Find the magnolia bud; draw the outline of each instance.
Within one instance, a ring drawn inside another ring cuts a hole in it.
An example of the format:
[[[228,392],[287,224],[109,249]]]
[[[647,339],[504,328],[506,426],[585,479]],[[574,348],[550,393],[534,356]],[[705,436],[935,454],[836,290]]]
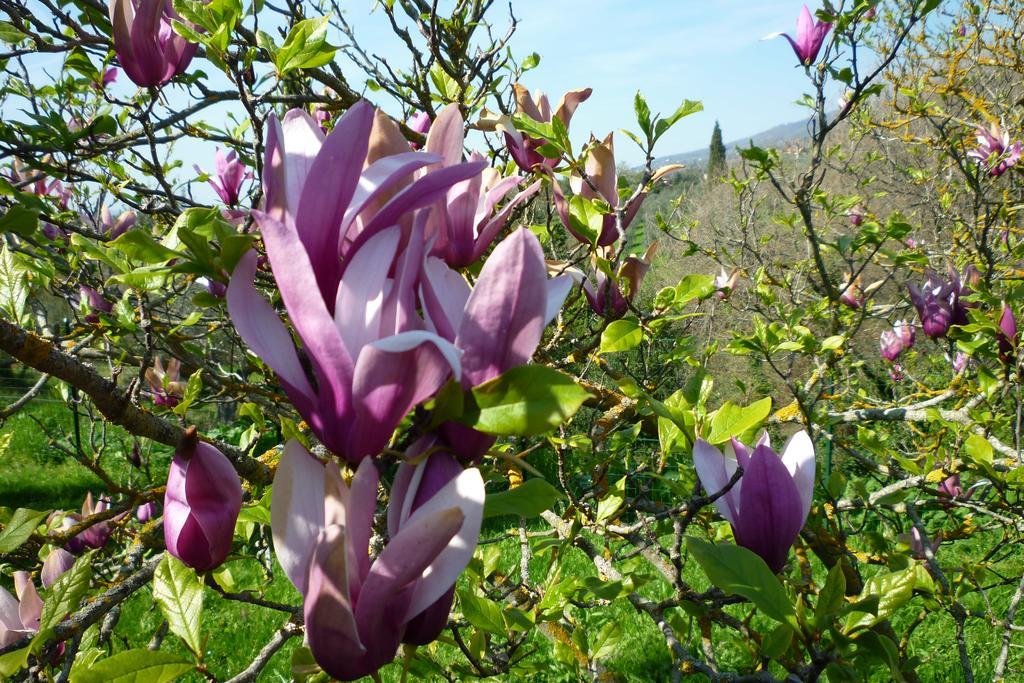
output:
[[[199,571],[207,571],[220,565],[230,552],[235,523],[241,509],[242,493],[240,480],[229,460],[218,450],[210,444],[197,440],[194,427],[186,431],[186,437],[174,455],[169,473],[164,503],[164,535],[168,551],[185,564]]]

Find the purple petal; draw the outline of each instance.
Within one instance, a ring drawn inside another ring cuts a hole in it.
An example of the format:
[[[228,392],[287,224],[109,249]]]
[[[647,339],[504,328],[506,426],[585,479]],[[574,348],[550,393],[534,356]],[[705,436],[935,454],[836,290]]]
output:
[[[308,642],[316,661],[330,676],[344,680],[353,680],[375,671],[381,665],[366,659],[366,648],[361,644],[349,589],[348,547],[343,526],[332,525],[322,531],[316,543],[310,568],[308,596],[304,602],[304,620]]]
[[[351,459],[376,454],[388,443],[394,429],[412,407],[434,394],[454,371],[458,377],[458,351],[451,343],[429,332],[414,330],[377,341],[364,347],[359,356],[353,377],[354,416],[360,428],[349,435],[350,448],[345,455]]]
[[[800,496],[802,516],[802,522],[806,520],[812,506],[815,475],[815,456],[813,443],[806,431],[802,430],[790,437],[785,446],[781,457],[792,477]]]
[[[475,386],[497,376],[506,370],[528,362],[540,341],[547,311],[547,276],[543,253],[535,235],[525,228],[521,228],[498,245],[485,263],[468,302],[455,344],[466,353],[463,362],[463,384],[468,387]]]
[[[737,469],[736,461],[727,458],[716,448],[702,439],[698,439],[693,448],[693,461],[699,479],[704,489],[709,495],[717,493],[725,487]],[[737,482],[726,494],[718,498],[714,503],[721,516],[735,526],[739,517],[741,482]]]
[[[439,155],[444,166],[452,166],[459,163],[463,156],[464,130],[464,122],[457,104],[449,104],[440,111],[430,127],[426,140],[425,151],[431,153]]]
[[[368,149],[370,131],[373,124],[374,109],[368,103],[360,101],[349,109],[338,121],[312,163],[303,189],[295,219],[298,235],[306,249],[324,300],[333,304],[341,269],[338,252],[341,224],[360,178]]]
[[[402,529],[415,527],[423,519],[431,518],[454,506],[460,510],[463,521],[458,531],[425,570],[414,588],[412,598],[406,614],[406,620],[413,618],[448,592],[471,559],[476,548],[482,520],[485,495],[484,482],[477,468],[469,468],[461,472],[421,505],[415,506],[415,511],[402,525]],[[438,453],[431,456],[431,460],[438,459],[446,466],[432,472],[428,468],[419,486],[427,496],[432,486],[431,478],[449,476],[451,467],[458,467],[451,455]]]
[[[739,517],[734,529],[737,543],[753,551],[763,558],[773,572],[779,572],[785,564],[790,548],[797,537],[804,523],[800,494],[787,468],[773,450],[766,446],[758,446],[753,452],[743,475]]]
[[[226,296],[228,311],[239,334],[249,347],[276,372],[290,397],[301,413],[311,410],[315,395],[299,360],[291,335],[274,310],[255,288],[254,281],[258,256],[254,250],[249,250],[239,261],[229,282]]]
[[[319,533],[324,527],[324,467],[296,440],[288,440],[275,474],[271,504],[271,524],[275,554],[285,573],[298,590],[305,596],[307,591],[310,563]]]

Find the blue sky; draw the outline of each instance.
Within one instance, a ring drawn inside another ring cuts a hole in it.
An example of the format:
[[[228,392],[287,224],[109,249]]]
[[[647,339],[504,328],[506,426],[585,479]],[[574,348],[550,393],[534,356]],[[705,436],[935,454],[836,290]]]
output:
[[[703,101],[706,110],[683,121],[660,141],[656,153],[664,155],[707,146],[715,120],[720,120],[725,141],[740,139],[770,127],[805,117],[805,110],[794,103],[809,86],[786,40],[759,41],[763,36],[778,31],[793,31],[802,2],[793,0],[511,0],[519,25],[511,44],[517,59],[535,51],[543,56],[539,67],[525,75],[524,85],[547,92],[554,103],[566,89],[593,86],[594,96],[577,111],[572,124],[573,138],[583,141],[591,131],[600,136],[623,127],[634,129],[633,94],[641,89],[653,110],[669,113],[685,98]],[[355,8],[360,3],[348,2],[348,19],[367,47],[386,55],[399,55],[382,13]],[[631,164],[643,162],[638,148],[622,136],[616,135],[618,160]],[[497,1],[491,11],[493,25],[502,28],[507,25],[505,5]]]
[[[684,120],[661,139],[656,154],[664,155],[707,147],[715,120],[720,122],[726,142],[739,140],[775,125],[803,118],[806,111],[794,103],[810,85],[785,39],[761,42],[762,36],[777,31],[794,31],[801,0],[511,0],[519,25],[510,47],[519,60],[534,51],[543,56],[539,66],[526,74],[523,85],[549,93],[553,103],[568,89],[590,86],[594,96],[577,110],[571,128],[575,142],[583,143],[592,132],[600,137],[624,127],[634,130],[633,93],[641,89],[654,112],[670,113],[684,99],[702,100],[705,110]],[[364,48],[401,67],[407,60],[403,45],[391,32],[385,17],[372,0],[349,0],[342,5]],[[187,162],[175,175],[181,180],[193,179],[192,161],[212,170],[213,145],[191,140],[175,149],[173,156]],[[616,154],[619,162],[634,166],[644,159],[631,141],[616,133]],[[29,57],[30,67],[55,73],[63,62],[60,55],[42,54]],[[503,33],[507,23],[507,2],[498,0],[489,15],[497,33]],[[191,68],[201,68],[213,76],[212,86],[223,85],[215,67],[198,59]],[[358,88],[365,81],[363,73],[343,65],[353,87]],[[135,88],[122,73],[115,90],[127,96]],[[208,109],[205,117],[212,121],[224,115],[231,104]],[[394,114],[400,113],[374,92],[367,95]],[[193,183],[198,198],[212,199],[212,193]],[[341,45],[343,37],[335,34],[333,42]]]

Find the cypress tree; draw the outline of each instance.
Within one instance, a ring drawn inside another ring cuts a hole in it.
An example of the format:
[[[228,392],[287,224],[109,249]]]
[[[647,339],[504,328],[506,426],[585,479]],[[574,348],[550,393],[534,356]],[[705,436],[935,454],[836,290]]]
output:
[[[725,172],[726,166],[726,150],[722,140],[722,133],[718,122],[716,120],[710,144],[707,172],[709,178],[716,178],[720,176]]]

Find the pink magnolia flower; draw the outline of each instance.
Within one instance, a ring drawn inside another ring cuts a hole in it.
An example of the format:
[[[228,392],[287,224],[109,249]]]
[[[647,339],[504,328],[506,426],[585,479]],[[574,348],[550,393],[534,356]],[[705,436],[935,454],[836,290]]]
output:
[[[96,325],[100,322],[100,313],[109,314],[113,309],[113,304],[94,289],[81,284],[79,288],[81,300],[90,311],[84,317],[85,322]]]
[[[485,263],[472,289],[462,275],[450,269],[439,259],[432,257],[426,261],[420,293],[429,329],[455,346],[461,354],[462,386],[468,389],[492,379],[509,369],[528,363],[540,341],[545,327],[556,315],[573,284],[571,277],[563,275],[549,280],[542,250],[536,236],[526,228],[520,228],[500,243]],[[494,443],[495,438],[456,423],[445,423],[441,431],[449,445],[465,460],[477,460]]]
[[[71,552],[77,554],[82,552],[88,548],[99,549],[105,546],[109,540],[111,533],[108,519],[93,524],[69,540],[66,547]],[[74,526],[80,522],[86,520],[95,515],[105,512],[111,508],[108,498],[102,497],[95,503],[90,491],[84,500],[80,515],[75,513],[65,513],[61,525],[66,529]]]
[[[252,175],[238,158],[236,153],[233,149],[226,154],[218,147],[215,152],[215,175],[209,178],[208,182],[222,201],[230,207],[235,207],[238,203],[241,186],[244,181],[252,177]],[[201,174],[205,174],[198,165],[194,165],[195,170]]]
[[[861,278],[859,275],[851,281],[851,273],[846,273],[844,281],[840,288],[841,293],[839,299],[841,303],[855,310],[860,309],[864,304],[866,300],[866,295],[861,286]]]
[[[276,555],[287,576],[303,596],[307,639],[316,661],[330,676],[351,681],[370,674],[392,660],[411,623],[449,595],[456,580],[470,560],[478,540],[485,495],[483,480],[477,468],[461,469],[450,456],[437,452],[419,465],[402,465],[396,478],[387,512],[388,541],[378,556],[370,557],[369,546],[377,503],[379,475],[371,457],[362,460],[349,486],[332,460],[325,467],[295,441],[289,441],[275,476],[270,518]],[[424,622],[409,637],[427,634]]]
[[[47,556],[43,564],[40,574],[40,579],[44,588],[49,588],[58,578],[72,567],[75,561],[74,555],[62,548],[54,548]]]
[[[728,274],[722,266],[719,274],[716,276],[713,284],[716,288],[715,297],[723,301],[728,299],[735,290],[739,280],[741,272],[740,268],[733,268]]]
[[[517,194],[498,211],[497,204],[523,181],[521,175],[502,178],[496,169],[485,168],[483,172],[452,186],[444,198],[435,205],[426,221],[425,237],[433,242],[432,255],[441,258],[452,268],[467,267],[481,258],[507,224],[514,209],[534,195],[540,187],[540,180]],[[441,166],[455,166],[462,161],[464,141],[464,122],[457,104],[451,104],[442,109],[427,134],[425,151],[442,157]],[[475,151],[470,157],[471,162],[483,163],[485,159]]]
[[[168,552],[188,566],[202,572],[210,570],[222,564],[230,552],[235,524],[241,508],[243,494],[240,480],[229,460],[213,445],[197,440],[193,431],[186,433],[185,441],[176,451],[169,471],[164,502],[164,537]]]
[[[763,40],[779,37],[785,37],[789,42],[801,65],[808,66],[812,65],[815,61],[828,33],[832,27],[832,23],[817,21],[805,4],[798,18],[796,37],[792,38],[789,34],[781,32],[768,35]]]
[[[997,338],[999,358],[1004,364],[1009,365],[1015,362],[1018,343],[1018,330],[1016,321],[1012,309],[1003,301],[1002,308],[998,324]]]
[[[658,242],[653,242],[642,257],[634,256],[627,257],[618,272],[617,278],[611,279],[600,269],[596,267],[593,281],[588,277],[583,280],[583,290],[592,311],[597,315],[609,320],[621,318],[628,311],[628,307],[638,293],[643,280],[650,269],[652,260],[657,250]],[[623,292],[620,283],[628,284],[627,292]]]
[[[115,220],[108,207],[104,204],[101,208],[100,221],[104,233],[111,239],[115,239],[133,227],[137,221],[137,216],[135,212],[131,210],[123,211]]]
[[[811,509],[815,474],[815,459],[813,443],[805,431],[800,431],[789,439],[780,457],[770,446],[767,434],[763,434],[752,450],[734,438],[727,446],[724,454],[706,441],[698,439],[693,448],[693,461],[701,484],[709,495],[723,490],[739,466],[744,473],[731,489],[714,503],[719,512],[732,526],[736,542],[758,554],[775,573],[779,572],[785,564],[791,546],[798,536]]]
[[[113,29],[113,41],[118,60],[130,79],[140,87],[153,87],[162,85],[185,71],[197,51],[197,45],[189,42],[174,32],[171,21],[175,19],[181,19],[167,0],[109,0],[109,14]]]
[[[434,394],[451,375],[459,376],[459,354],[451,342],[428,330],[416,308],[416,288],[423,266],[425,212],[417,211],[445,197],[453,185],[479,175],[485,164],[476,162],[441,167],[402,185],[416,171],[442,160],[434,154],[408,152],[379,158],[365,167],[374,119],[374,109],[364,101],[351,107],[326,137],[308,113],[293,109],[281,123],[272,118],[268,125],[264,182],[267,210],[255,213],[278,288],[316,381],[311,383],[287,329],[253,285],[257,254],[253,251],[241,257],[227,291],[228,310],[242,338],[278,375],[293,404],[325,446],[354,463],[385,448],[399,422],[412,407]]]
[[[185,383],[180,381],[180,361],[172,357],[165,370],[161,359],[158,355],[154,360],[154,367],[145,369],[145,378],[150,388],[150,393],[155,404],[169,408],[175,407],[184,395]]]
[[[891,330],[885,330],[881,333],[880,340],[881,354],[886,360],[893,361],[899,356],[903,349],[903,345],[902,340],[896,331]]]
[[[5,647],[19,641],[22,637],[38,632],[43,605],[28,572],[18,571],[13,574],[16,597],[0,586],[0,647]]]
[[[1024,144],[1019,139],[1011,145],[1009,133],[1002,130],[999,125],[993,123],[989,129],[979,127],[976,131],[978,147],[967,152],[968,157],[975,159],[978,165],[986,169],[990,177],[998,177],[1017,164],[1024,151]]]
[[[539,122],[546,123],[557,117],[567,129],[572,116],[578,106],[589,98],[593,90],[588,88],[569,91],[563,96],[556,109],[552,113],[547,96],[539,92],[532,96],[526,88],[517,83],[513,85],[517,112]],[[547,159],[536,149],[545,144],[546,140],[525,136],[517,130],[510,119],[503,117],[495,123],[495,127],[503,133],[507,149],[514,162],[526,173],[532,172],[537,165],[552,168],[557,164],[557,159]]]

